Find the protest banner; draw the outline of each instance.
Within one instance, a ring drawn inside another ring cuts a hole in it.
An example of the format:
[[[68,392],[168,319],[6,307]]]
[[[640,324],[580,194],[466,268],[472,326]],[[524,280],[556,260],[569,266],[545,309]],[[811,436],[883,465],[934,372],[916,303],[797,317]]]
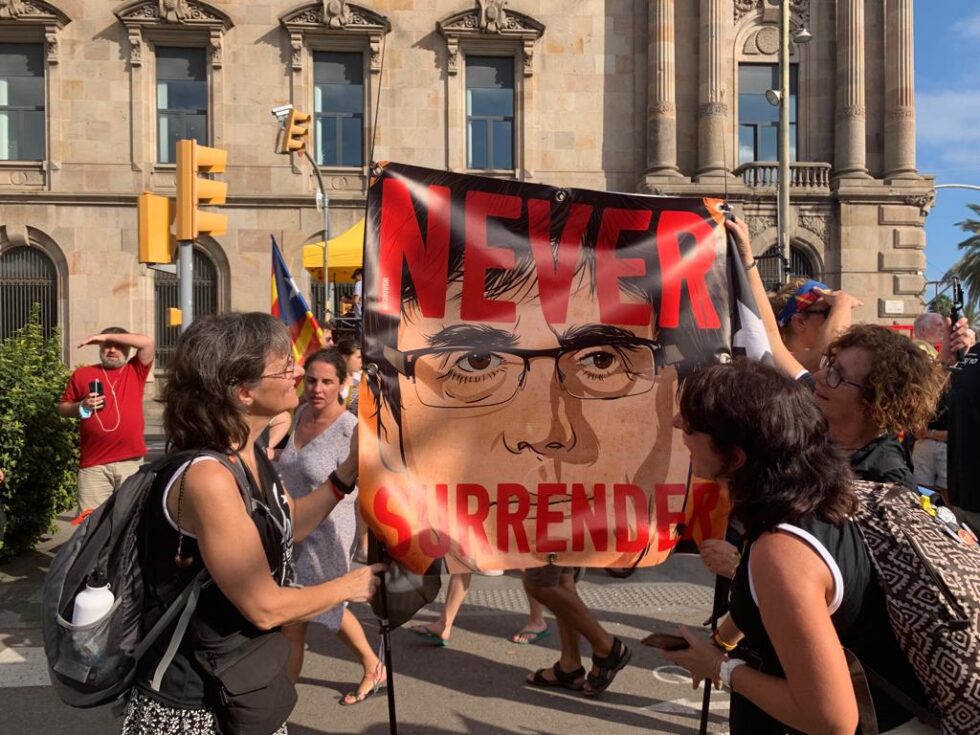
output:
[[[724,489],[689,477],[689,460],[679,432],[672,427],[679,379],[697,365],[767,348],[750,331],[759,320],[723,226],[722,200],[656,197],[578,190],[443,172],[392,163],[379,167],[369,189],[366,221],[364,351],[367,376],[360,393],[360,500],[363,516],[396,558],[419,572],[444,555],[472,569],[518,568],[545,564],[604,566],[652,565],[665,559],[685,531],[696,539],[722,536],[728,508]]]

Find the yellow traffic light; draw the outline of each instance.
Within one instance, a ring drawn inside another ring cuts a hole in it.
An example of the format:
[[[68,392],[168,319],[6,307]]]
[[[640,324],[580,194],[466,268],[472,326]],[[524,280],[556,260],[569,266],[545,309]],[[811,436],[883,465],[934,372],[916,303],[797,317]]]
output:
[[[195,140],[178,140],[177,145],[177,166],[176,185],[177,191],[176,214],[176,235],[178,241],[194,240],[202,232],[216,235],[226,233],[228,216],[199,210],[198,205],[217,205],[226,202],[227,183],[200,177],[197,173],[224,173],[227,159],[227,151],[198,145]]]
[[[311,115],[292,108],[287,118],[278,140],[277,153],[283,154],[298,153],[305,150],[309,136],[311,120]]]
[[[167,326],[173,327],[182,325],[182,310],[179,308],[171,308],[167,308]]]
[[[171,200],[166,197],[144,192],[138,198],[138,248],[139,262],[151,264],[163,264],[172,262],[172,257],[176,244],[170,230],[175,216]]]

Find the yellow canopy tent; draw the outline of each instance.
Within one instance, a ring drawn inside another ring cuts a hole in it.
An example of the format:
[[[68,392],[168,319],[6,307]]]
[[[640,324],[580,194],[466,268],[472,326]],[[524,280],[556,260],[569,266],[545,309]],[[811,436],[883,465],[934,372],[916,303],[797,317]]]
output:
[[[328,241],[329,274],[331,282],[344,283],[353,282],[353,271],[363,266],[363,246],[365,230],[365,223],[363,217],[347,231]],[[303,267],[318,281],[323,281],[323,241],[303,246]]]

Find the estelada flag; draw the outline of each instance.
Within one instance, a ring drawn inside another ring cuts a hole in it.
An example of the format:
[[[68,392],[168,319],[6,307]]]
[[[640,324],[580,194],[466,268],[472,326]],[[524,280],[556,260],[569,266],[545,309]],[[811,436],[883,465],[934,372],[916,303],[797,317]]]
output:
[[[360,503],[363,516],[397,559],[419,572],[440,556],[474,569],[524,568],[544,564],[624,567],[662,563],[682,537],[721,537],[727,517],[726,488],[693,478],[681,431],[672,426],[680,380],[700,365],[729,360],[740,354],[760,359],[769,349],[741,265],[724,227],[725,203],[718,199],[657,197],[570,189],[450,173],[392,163],[382,166],[368,191],[365,255],[364,362],[359,408]]]
[[[284,323],[289,332],[294,359],[300,364],[304,364],[307,357],[326,345],[326,340],[322,328],[313,314],[305,297],[292,277],[274,237],[272,238],[271,310],[271,314]]]

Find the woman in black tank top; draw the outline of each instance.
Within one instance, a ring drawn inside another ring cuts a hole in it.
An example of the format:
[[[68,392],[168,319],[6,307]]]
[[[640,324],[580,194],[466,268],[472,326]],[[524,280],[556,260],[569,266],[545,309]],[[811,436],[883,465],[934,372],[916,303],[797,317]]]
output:
[[[848,518],[858,507],[846,458],[828,439],[826,423],[805,387],[763,364],[740,361],[706,368],[687,378],[675,423],[690,451],[694,475],[728,482],[733,503],[732,517],[744,527],[746,544],[734,578],[730,603],[731,617],[744,636],[743,647],[728,657],[713,645],[683,628],[691,648],[664,655],[690,671],[695,685],[703,680],[732,688],[731,735],[779,735],[799,732],[850,735],[858,729],[859,711],[844,650],[848,648],[874,670],[888,672],[890,682],[921,703],[926,697],[892,634],[883,599],[857,528]],[[880,731],[885,732],[911,720],[911,715],[879,692],[871,690]],[[900,732],[933,732],[912,723]]]
[[[287,329],[268,313],[233,313],[198,319],[181,337],[169,368],[164,394],[164,423],[170,449],[205,450],[223,455],[242,470],[234,472],[211,455],[176,468],[156,484],[141,524],[140,561],[146,586],[144,620],[153,622],[202,568],[210,576],[172,663],[155,671],[171,636],[166,631],[141,663],[123,729],[124,735],[184,733],[215,735],[220,731],[263,735],[282,732],[297,695],[283,671],[289,654],[280,626],[309,619],[345,601],[367,601],[373,594],[382,565],[366,566],[330,581],[301,588],[293,586],[292,545],[318,526],[354,483],[357,471],[356,430],[349,457],[324,484],[296,502],[290,497],[264,452],[256,452],[255,442],[273,417],[298,405],[295,384],[304,371],[294,360]],[[244,692],[238,708],[234,711],[236,692]]]

